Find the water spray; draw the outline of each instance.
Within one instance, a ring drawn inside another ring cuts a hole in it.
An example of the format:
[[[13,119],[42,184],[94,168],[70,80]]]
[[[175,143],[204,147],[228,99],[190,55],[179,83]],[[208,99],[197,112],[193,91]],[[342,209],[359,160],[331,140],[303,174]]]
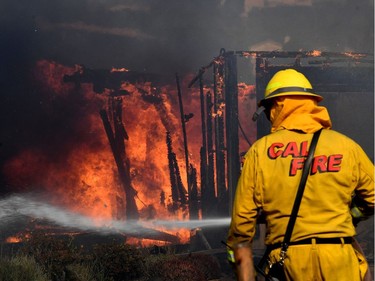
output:
[[[54,206],[46,201],[29,194],[18,195],[9,196],[0,200],[0,227],[3,228],[12,223],[15,223],[20,220],[26,218],[38,219],[47,221],[52,224],[62,227],[77,230],[95,232],[103,234],[119,233],[123,234],[134,235],[145,234],[145,232],[152,235],[156,233],[155,228],[163,228],[167,230],[172,230],[184,228],[187,229],[193,229],[202,227],[229,226],[230,218],[224,218],[201,220],[178,221],[176,220],[164,220],[134,221],[128,220],[124,221],[118,220],[110,220],[103,218],[94,218],[75,213],[60,207]]]

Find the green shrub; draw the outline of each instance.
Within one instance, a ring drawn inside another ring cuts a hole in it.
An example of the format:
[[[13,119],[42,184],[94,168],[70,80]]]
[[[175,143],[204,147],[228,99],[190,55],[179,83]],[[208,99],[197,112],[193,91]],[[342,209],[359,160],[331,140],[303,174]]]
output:
[[[23,255],[18,255],[7,260],[4,258],[0,260],[0,281],[48,281],[47,275],[43,271],[41,267],[37,264],[34,258]]]

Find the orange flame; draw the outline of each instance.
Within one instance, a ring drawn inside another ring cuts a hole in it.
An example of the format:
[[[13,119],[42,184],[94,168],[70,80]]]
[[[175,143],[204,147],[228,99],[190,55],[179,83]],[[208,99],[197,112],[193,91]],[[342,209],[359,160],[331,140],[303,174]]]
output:
[[[313,56],[316,57],[321,56],[322,52],[318,50],[314,50],[312,51],[311,51],[307,53],[309,56]]]
[[[125,68],[115,68],[113,67],[110,72],[112,73],[115,72],[129,72],[129,70]]]
[[[46,117],[55,114],[55,105],[80,112],[73,123],[66,124],[71,132],[68,139],[61,139],[58,151],[48,151],[45,147],[36,145],[23,148],[6,163],[4,171],[8,181],[15,187],[16,191],[32,191],[37,188],[48,192],[53,203],[63,206],[75,212],[99,219],[124,219],[125,191],[118,177],[118,172],[99,113],[100,109],[107,108],[107,102],[112,90],[106,89],[100,95],[94,92],[92,82],[81,82],[78,87],[73,83],[63,83],[63,75],[72,75],[77,72],[82,73],[82,66],[67,67],[54,62],[43,60],[37,63],[34,72],[34,78],[46,102],[43,108]],[[177,95],[175,85],[166,85],[157,89],[150,82],[136,83],[123,82],[118,88],[129,93],[123,97],[123,123],[129,137],[125,142],[126,152],[130,165],[131,182],[137,193],[135,198],[141,219],[184,219],[186,215],[183,211],[172,213],[168,207],[171,203],[171,187],[169,175],[166,141],[166,131],[170,132],[181,172],[182,182],[186,182],[183,148],[181,135]],[[195,167],[199,167],[201,136],[200,127],[200,102],[198,89],[194,89],[183,95],[184,105],[194,116],[186,126],[189,148],[189,160]],[[253,127],[245,125],[249,119],[249,113],[255,111],[254,87],[243,84],[239,88],[239,98],[246,102],[240,102],[240,108],[244,113],[240,118],[250,135],[255,136]],[[178,236],[181,241],[188,241],[190,233],[186,228],[172,232]],[[182,80],[183,86],[187,86],[190,76]],[[114,69],[110,72],[129,71],[124,68]],[[161,202],[161,193],[165,194],[166,202]],[[198,187],[200,179],[199,169],[197,169]],[[219,113],[224,110],[224,103],[217,112]],[[243,149],[247,149],[249,144],[242,144]],[[14,237],[8,241],[17,241]]]
[[[11,236],[7,238],[6,238],[5,242],[8,243],[13,244],[22,242],[22,239],[19,237]]]

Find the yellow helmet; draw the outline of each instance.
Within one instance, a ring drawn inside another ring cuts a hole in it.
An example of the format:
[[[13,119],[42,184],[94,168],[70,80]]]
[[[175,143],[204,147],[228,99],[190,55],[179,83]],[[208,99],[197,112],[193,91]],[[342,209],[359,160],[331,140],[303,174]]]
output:
[[[316,98],[319,103],[322,99],[323,101],[323,97],[314,93],[312,86],[308,79],[301,73],[293,69],[285,69],[277,72],[271,79],[267,85],[265,91],[264,98],[259,102],[259,106],[263,105],[266,101],[270,99],[278,96],[297,95],[312,96]]]

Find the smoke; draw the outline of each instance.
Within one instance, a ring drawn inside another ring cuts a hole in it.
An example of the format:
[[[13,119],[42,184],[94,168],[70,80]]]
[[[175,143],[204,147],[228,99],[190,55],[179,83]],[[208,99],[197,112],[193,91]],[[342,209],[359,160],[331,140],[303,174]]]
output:
[[[38,22],[39,30],[52,31],[56,29],[77,30],[83,32],[87,32],[101,34],[112,35],[121,37],[132,38],[136,39],[141,40],[153,39],[153,36],[134,28],[124,27],[105,27],[92,24],[87,24],[83,22],[77,21],[79,22],[53,24],[42,19],[39,19]]]
[[[139,0],[111,1],[92,0],[72,1],[32,1],[20,0],[18,1],[3,1],[1,22],[2,40],[5,45],[12,46],[8,51],[12,53],[23,52],[26,46],[26,55],[31,58],[56,60],[65,65],[83,64],[92,69],[118,67],[125,67],[133,70],[168,74],[194,72],[218,55],[220,49],[233,50],[246,50],[267,40],[282,43],[287,35],[292,39],[281,46],[283,50],[291,51],[304,50],[320,50],[334,52],[350,51],[373,53],[373,1],[284,0],[202,1],[195,0],[189,1],[160,0],[152,1]],[[14,38],[30,38],[28,44],[18,44]]]

